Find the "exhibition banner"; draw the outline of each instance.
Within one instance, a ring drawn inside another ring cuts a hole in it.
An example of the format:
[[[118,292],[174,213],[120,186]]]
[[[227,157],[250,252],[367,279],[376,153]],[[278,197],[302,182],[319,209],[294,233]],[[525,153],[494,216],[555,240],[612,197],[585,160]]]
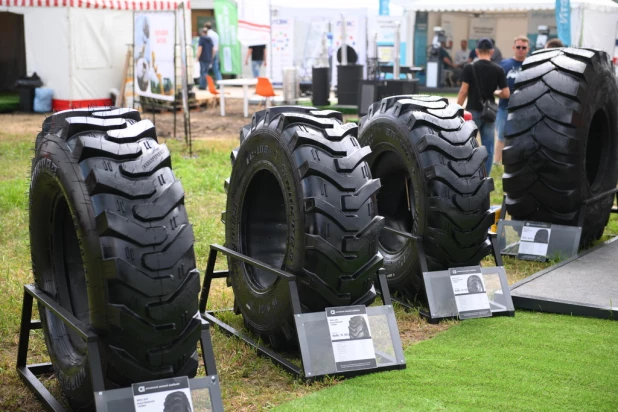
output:
[[[271,43],[271,53],[272,76],[271,81],[274,83],[282,83],[283,79],[283,72],[284,68],[294,66],[294,52],[293,48],[294,42],[294,24],[293,19],[281,18],[279,19],[273,19],[271,23],[272,36]]]
[[[413,64],[416,66],[425,66],[427,62],[427,52],[428,30],[428,12],[416,12],[413,42],[414,40],[414,57]],[[421,72],[418,76],[420,84],[425,84],[425,73]]]
[[[571,45],[571,29],[570,25],[571,17],[571,13],[570,0],[556,0],[556,4],[555,8],[556,18],[558,37],[566,46]]]
[[[135,12],[134,17],[134,80],[136,95],[170,101],[174,101],[175,85],[175,66],[174,62],[175,48],[175,12]]]
[[[390,14],[389,6],[390,0],[379,0],[379,15],[382,16],[389,16]]]
[[[236,3],[231,0],[214,0],[214,9],[219,38],[219,57],[221,74],[240,74],[242,69],[241,64],[241,54],[240,45],[238,39],[238,13]]]

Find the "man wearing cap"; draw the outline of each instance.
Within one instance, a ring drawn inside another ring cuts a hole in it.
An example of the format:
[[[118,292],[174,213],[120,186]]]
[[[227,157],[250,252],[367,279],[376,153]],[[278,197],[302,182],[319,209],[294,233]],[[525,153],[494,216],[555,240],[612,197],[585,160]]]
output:
[[[462,75],[462,84],[456,101],[461,106],[467,100],[466,109],[471,113],[480,133],[482,144],[486,147],[488,154],[485,164],[487,175],[490,174],[493,158],[495,123],[481,119],[484,101],[490,100],[494,101],[496,95],[500,98],[506,99],[510,97],[510,92],[506,82],[506,75],[501,67],[490,60],[493,53],[493,44],[490,39],[485,38],[478,40],[476,48],[477,61],[464,67]]]

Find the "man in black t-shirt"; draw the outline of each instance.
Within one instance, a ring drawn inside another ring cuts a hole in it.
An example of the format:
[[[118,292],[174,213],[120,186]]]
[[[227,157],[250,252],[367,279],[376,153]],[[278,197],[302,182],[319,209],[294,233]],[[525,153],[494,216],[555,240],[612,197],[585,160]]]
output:
[[[206,88],[206,76],[211,65],[213,60],[214,52],[214,46],[211,37],[207,36],[207,30],[202,28],[202,35],[199,40],[196,56],[196,60],[199,61],[200,66],[199,89],[204,91]]]
[[[266,67],[267,64],[266,59],[266,45],[255,45],[248,48],[247,54],[245,60],[245,65],[249,64],[248,63],[249,57],[251,57],[252,63],[252,72],[254,77],[259,77],[262,64]]]
[[[506,80],[506,76],[503,69],[498,65],[490,61],[493,51],[493,44],[490,39],[485,38],[478,41],[476,49],[478,59],[475,63],[465,66],[462,75],[462,84],[457,99],[457,103],[462,106],[467,97],[466,109],[471,113],[480,133],[482,144],[487,148],[488,156],[485,163],[488,176],[490,173],[493,160],[494,138],[495,122],[490,123],[481,119],[481,114],[483,107],[483,102],[491,99],[495,102],[495,96],[505,99],[510,98],[510,92]]]

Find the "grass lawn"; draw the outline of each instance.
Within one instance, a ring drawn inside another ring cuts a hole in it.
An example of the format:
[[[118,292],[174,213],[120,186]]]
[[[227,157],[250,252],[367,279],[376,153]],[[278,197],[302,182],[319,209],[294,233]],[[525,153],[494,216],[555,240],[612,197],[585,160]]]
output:
[[[346,381],[336,386],[307,396],[282,406],[276,411],[339,411],[412,410],[423,411],[446,410],[510,410],[529,411],[582,410],[605,411],[616,410],[618,395],[615,383],[618,376],[615,360],[618,356],[618,326],[615,321],[610,321],[526,312],[518,312],[515,318],[504,317],[468,320],[460,323],[430,340],[421,342],[406,349],[407,369],[364,376]]]
[[[514,319],[493,319],[428,325],[415,313],[406,313],[397,307],[396,312],[403,345],[407,350],[408,370],[350,380],[341,385],[336,378],[309,385],[297,381],[246,346],[215,331],[212,336],[226,410],[251,410],[268,409],[331,386],[335,394],[345,391],[357,394],[363,405],[404,394],[416,397],[419,410],[434,407],[477,408],[473,402],[478,393],[495,400],[477,406],[488,409],[522,409],[517,406],[534,409],[541,396],[589,399],[573,388],[569,390],[556,386],[544,386],[537,381],[525,387],[525,375],[518,374],[519,365],[533,376],[572,382],[590,382],[581,373],[587,369],[591,377],[603,371],[608,381],[596,379],[598,390],[607,392],[603,396],[591,390],[599,400],[594,409],[608,409],[608,397],[618,392],[605,384],[610,380],[616,381],[618,372],[608,368],[616,363],[616,323],[547,315],[518,313]],[[27,198],[33,141],[37,131],[13,125],[0,131],[0,295],[0,411],[40,411],[41,406],[17,376],[15,365],[23,284],[32,282],[29,244]],[[176,176],[182,180],[190,219],[194,227],[198,269],[204,271],[210,243],[224,243],[224,227],[219,217],[225,208],[224,180],[230,173],[229,153],[237,144],[237,131],[230,131],[229,137],[194,141],[195,158],[189,158],[183,143],[168,138]],[[549,266],[545,263],[526,262],[505,258],[505,264],[510,284]],[[321,408],[319,400],[333,395],[326,391],[283,408],[356,409],[346,396],[340,402],[335,395],[326,408]],[[232,292],[223,281],[214,281],[209,304],[209,308],[226,308],[232,305]],[[33,331],[29,362],[47,362],[46,350],[40,331]],[[492,196],[492,204],[499,204],[502,198],[501,167],[491,170],[497,187]],[[480,386],[490,385],[486,378],[494,374],[504,385],[482,393]],[[519,384],[518,399],[493,392]],[[614,215],[605,233],[618,234],[618,221]],[[54,378],[44,381],[54,394],[59,395]],[[225,259],[218,259],[217,269],[225,269]],[[555,337],[555,342],[547,345],[545,339]],[[586,405],[578,404],[572,409],[586,409]],[[438,334],[438,338],[416,345],[420,341],[431,339]],[[579,347],[583,348],[575,355],[570,354]],[[447,373],[450,368],[453,374],[452,380]],[[0,116],[0,124],[8,118]],[[561,371],[554,378],[553,371]],[[512,363],[521,357],[521,363]],[[559,409],[563,404],[553,403]]]

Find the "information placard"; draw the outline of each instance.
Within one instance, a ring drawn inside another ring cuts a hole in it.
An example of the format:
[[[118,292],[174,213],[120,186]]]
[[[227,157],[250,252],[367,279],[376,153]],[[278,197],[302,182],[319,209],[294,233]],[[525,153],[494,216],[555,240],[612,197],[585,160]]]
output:
[[[517,258],[524,260],[543,261],[547,260],[548,247],[551,235],[552,225],[548,223],[530,222],[525,222],[521,234],[519,248]]]
[[[456,304],[460,319],[466,319],[484,317],[491,317],[492,313],[483,278],[482,272],[480,266],[473,266],[469,267],[465,267],[449,269],[451,283],[455,297]]]
[[[193,412],[193,406],[188,377],[185,376],[133,384],[132,386],[134,403],[136,412],[161,411],[165,410],[189,412]]]
[[[175,12],[135,12],[134,17],[134,79],[136,95],[170,101],[174,101],[175,87],[175,64],[174,60],[175,52]]]
[[[375,368],[377,366],[374,345],[369,326],[369,323],[365,305],[354,305],[356,306],[338,307],[334,307],[326,308],[326,313],[328,325],[336,367],[338,372],[342,372],[354,370]]]

